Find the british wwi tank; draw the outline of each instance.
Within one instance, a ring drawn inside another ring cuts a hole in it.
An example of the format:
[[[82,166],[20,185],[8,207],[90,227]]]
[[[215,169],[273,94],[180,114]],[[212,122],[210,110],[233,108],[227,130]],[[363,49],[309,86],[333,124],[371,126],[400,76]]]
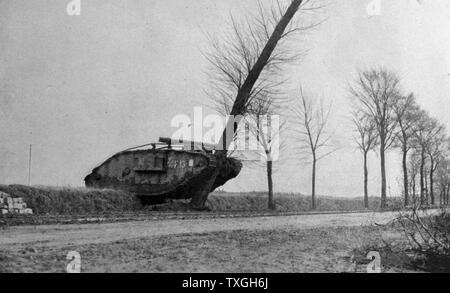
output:
[[[119,152],[94,169],[85,179],[86,186],[92,188],[101,188],[122,190],[138,195],[145,204],[159,203],[167,199],[190,199],[203,187],[204,182],[208,181],[219,166],[218,174],[210,191],[214,190],[237,176],[242,168],[242,162],[233,158],[226,158],[225,164],[217,164],[214,152],[214,146],[201,143],[176,141],[166,138],[160,138],[158,143],[153,143]]]

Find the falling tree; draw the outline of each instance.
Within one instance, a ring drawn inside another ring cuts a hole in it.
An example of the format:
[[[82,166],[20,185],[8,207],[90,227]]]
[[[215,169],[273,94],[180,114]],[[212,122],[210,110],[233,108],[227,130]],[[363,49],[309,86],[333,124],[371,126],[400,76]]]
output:
[[[209,56],[210,61],[218,70],[222,71],[225,82],[234,85],[235,97],[229,107],[229,114],[235,117],[244,116],[248,106],[254,96],[254,93],[261,90],[261,84],[265,79],[259,80],[264,73],[276,68],[285,61],[286,52],[281,45],[292,35],[310,27],[298,27],[292,21],[297,12],[304,7],[310,11],[321,7],[305,7],[315,1],[309,0],[292,0],[286,8],[278,0],[269,11],[268,18],[256,20],[253,24],[249,21],[244,27],[248,32],[249,39],[240,39],[243,35],[237,25],[232,25],[238,42],[232,42],[228,50],[219,48],[219,54]],[[227,135],[227,129],[236,129],[236,122],[234,118],[229,119],[218,143],[218,150],[215,154],[219,165],[204,185],[196,192],[191,201],[191,206],[195,209],[204,209],[207,198],[220,169],[220,165],[224,163],[231,140]],[[262,31],[255,29],[254,24],[261,24]],[[263,7],[260,1],[259,9]]]

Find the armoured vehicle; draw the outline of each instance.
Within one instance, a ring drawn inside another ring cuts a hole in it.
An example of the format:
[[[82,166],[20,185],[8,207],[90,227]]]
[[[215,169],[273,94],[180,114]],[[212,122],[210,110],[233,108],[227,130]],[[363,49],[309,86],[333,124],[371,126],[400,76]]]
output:
[[[164,139],[159,142],[165,144],[161,149],[159,144],[151,144],[152,148],[144,150],[132,149],[117,154],[95,169],[85,179],[87,187],[114,188],[130,191],[148,198],[192,198],[191,206],[198,209],[204,208],[207,197],[207,193],[222,185],[239,174],[242,167],[241,161],[225,157],[229,145],[225,137],[226,131],[225,129],[219,141],[224,142],[224,148],[215,155],[213,150],[201,149],[197,151],[176,150],[172,148],[172,142]],[[249,103],[254,95],[254,89],[264,69],[271,63],[273,53],[281,39],[286,35],[286,30],[292,19],[303,4],[308,1],[300,0],[292,0],[286,10],[275,24],[274,29],[258,56],[238,90],[229,114],[231,116],[240,116],[245,114]]]
[[[85,179],[86,186],[93,188],[103,188],[123,190],[138,195],[144,203],[150,204],[160,202],[166,199],[186,199],[191,198],[203,188],[203,183],[208,181],[216,170],[216,168],[220,168],[210,191],[214,190],[237,176],[241,172],[242,164],[239,160],[227,157],[224,163],[218,164],[214,151],[214,146],[201,143],[178,141],[174,143],[171,139],[160,138],[158,143],[154,143],[125,150],[114,155],[92,171]]]

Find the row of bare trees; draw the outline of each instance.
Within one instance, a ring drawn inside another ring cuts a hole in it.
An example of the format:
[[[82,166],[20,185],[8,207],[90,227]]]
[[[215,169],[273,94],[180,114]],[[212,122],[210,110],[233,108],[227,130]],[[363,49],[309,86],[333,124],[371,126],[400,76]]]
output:
[[[268,205],[270,209],[275,209],[273,194],[273,150],[279,147],[281,126],[278,133],[268,133],[262,130],[262,119],[275,114],[292,117],[295,133],[294,146],[310,159],[312,175],[311,188],[311,208],[316,210],[316,175],[318,162],[327,157],[337,149],[330,143],[334,133],[329,129],[329,119],[331,107],[324,104],[323,100],[304,93],[302,87],[293,102],[286,90],[285,66],[298,60],[304,51],[293,50],[292,41],[299,41],[296,37],[318,25],[320,22],[307,23],[304,18],[305,15],[321,8],[319,0],[292,0],[288,1],[274,0],[268,5],[259,0],[256,12],[244,21],[239,21],[231,17],[231,31],[222,39],[210,37],[212,47],[205,55],[211,65],[209,73],[210,83],[208,94],[214,102],[216,110],[223,114],[240,116],[253,122],[249,134],[256,137],[264,155],[268,186]],[[441,202],[447,202],[450,189],[450,164],[446,157],[448,145],[444,127],[419,107],[413,94],[403,96],[400,86],[400,80],[395,73],[382,69],[374,69],[360,72],[357,79],[350,87],[353,107],[353,120],[357,134],[356,141],[364,160],[364,206],[369,209],[368,178],[368,156],[371,151],[377,151],[380,157],[381,185],[381,208],[387,208],[386,153],[394,147],[402,151],[403,187],[405,206],[409,205],[411,199],[416,202],[416,194],[420,194],[420,203],[435,203],[436,188],[439,192]],[[233,121],[235,134],[240,122]],[[207,197],[203,196],[197,205],[201,206]],[[225,132],[219,142],[224,143]],[[287,125],[282,120],[281,125]]]
[[[418,105],[414,94],[404,95],[400,88],[400,80],[395,73],[382,68],[369,70],[360,72],[357,79],[350,88],[351,95],[354,106],[353,120],[357,136],[357,144],[364,157],[364,178],[365,204],[368,209],[368,203],[367,156],[370,151],[377,150],[380,156],[381,178],[381,208],[387,208],[386,183],[386,152],[393,148],[399,148],[402,154],[403,186],[404,206],[411,205],[411,198],[415,204],[436,204],[436,176],[439,181],[438,187],[440,194],[440,203],[448,202],[449,185],[446,179],[450,175],[447,168],[449,141],[446,135],[445,127]],[[421,198],[417,201],[417,194]]]

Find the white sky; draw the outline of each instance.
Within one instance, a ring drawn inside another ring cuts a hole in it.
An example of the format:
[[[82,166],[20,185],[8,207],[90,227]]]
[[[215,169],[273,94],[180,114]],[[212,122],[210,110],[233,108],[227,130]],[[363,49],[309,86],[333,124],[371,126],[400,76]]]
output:
[[[238,16],[255,7],[255,0],[81,0],[82,11],[80,16],[67,16],[66,11],[67,0],[0,0],[0,183],[27,183],[28,145],[33,144],[33,184],[82,186],[84,176],[102,160],[122,149],[156,140],[161,136],[171,136],[170,120],[177,114],[193,115],[193,107],[210,104],[204,92],[207,85],[206,62],[200,51],[208,45],[203,32],[219,34],[226,29],[230,12]],[[381,16],[369,16],[366,11],[369,0],[332,0],[321,14],[329,19],[299,44],[299,50],[307,48],[309,52],[302,62],[287,73],[294,84],[301,83],[308,92],[324,97],[334,105],[333,124],[344,148],[319,164],[317,189],[320,194],[343,196],[360,196],[362,192],[362,161],[351,140],[351,128],[346,117],[351,104],[346,89],[355,76],[356,69],[374,66],[384,66],[399,73],[404,91],[415,92],[421,105],[449,126],[450,62],[450,0],[381,0]],[[309,193],[310,185],[310,170],[309,165],[290,159],[275,175],[275,190]],[[264,190],[266,184],[263,169],[246,168],[237,179],[229,183],[225,189],[235,191]],[[393,196],[398,189],[400,172],[398,153],[392,151],[388,168],[390,190]],[[378,195],[379,165],[375,153],[370,162],[370,190],[372,195]]]

